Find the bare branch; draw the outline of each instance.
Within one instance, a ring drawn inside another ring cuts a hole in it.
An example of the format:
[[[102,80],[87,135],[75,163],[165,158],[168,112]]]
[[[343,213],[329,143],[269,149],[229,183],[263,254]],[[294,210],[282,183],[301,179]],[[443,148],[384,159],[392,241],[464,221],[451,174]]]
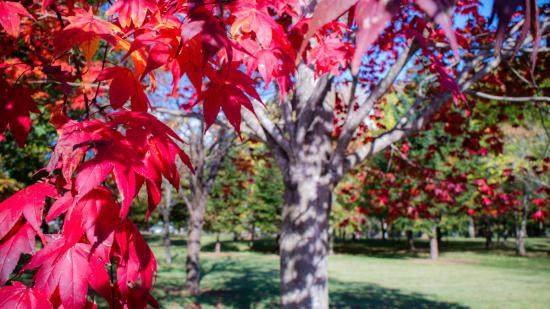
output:
[[[291,151],[289,143],[287,139],[283,135],[281,130],[279,126],[278,126],[270,120],[266,112],[265,106],[264,106],[259,102],[253,99],[252,103],[256,116],[256,117],[251,113],[243,115],[248,125],[248,118],[252,117],[257,119],[261,125],[263,131],[273,139],[277,145],[283,149],[286,153],[290,155]],[[243,111],[247,109],[243,108],[240,110]]]
[[[203,193],[208,194],[211,189],[218,174],[219,168],[220,168],[227,153],[232,144],[233,140],[236,138],[236,134],[232,133],[231,134],[224,136],[220,142],[212,157],[209,161],[211,162],[206,179],[204,184]]]
[[[466,93],[474,95],[485,99],[501,101],[516,102],[550,102],[550,97],[542,96],[519,97],[503,96],[493,95],[482,92],[476,91],[466,91]]]

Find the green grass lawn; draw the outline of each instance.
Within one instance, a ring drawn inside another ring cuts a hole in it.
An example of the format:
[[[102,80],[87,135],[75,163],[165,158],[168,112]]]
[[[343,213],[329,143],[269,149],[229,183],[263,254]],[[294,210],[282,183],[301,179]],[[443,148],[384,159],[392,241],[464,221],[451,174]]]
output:
[[[404,242],[374,240],[354,242],[337,243],[335,249],[337,253],[329,258],[330,290],[330,300],[333,308],[550,308],[550,239],[529,239],[527,248],[531,250],[529,258],[514,257],[513,242],[488,252],[484,250],[482,240],[462,240],[446,240],[440,260],[433,262],[428,259],[426,242],[419,242],[420,253],[416,254],[407,253]],[[258,241],[254,251],[248,250],[246,243],[225,241],[222,247],[225,251],[220,254],[211,253],[213,244],[207,239],[202,256],[202,295],[197,298],[186,296],[184,289],[185,272],[184,268],[185,254],[185,240],[175,237],[173,246],[174,264],[169,269],[164,262],[164,252],[157,237],[148,236],[159,263],[158,277],[154,294],[163,308],[182,308],[194,303],[201,304],[203,308],[272,308],[278,306],[278,256],[273,253],[273,240]]]

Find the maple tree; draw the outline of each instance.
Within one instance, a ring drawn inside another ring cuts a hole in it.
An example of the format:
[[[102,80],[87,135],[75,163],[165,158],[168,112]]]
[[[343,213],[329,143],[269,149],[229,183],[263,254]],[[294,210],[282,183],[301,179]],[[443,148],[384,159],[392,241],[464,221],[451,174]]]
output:
[[[142,307],[158,305],[151,295],[156,267],[155,258],[134,224],[126,217],[141,186],[147,190],[149,212],[154,211],[162,197],[163,178],[176,188],[180,186],[179,159],[193,169],[177,134],[153,115],[147,93],[156,90],[156,73],[167,69],[172,76],[174,96],[181,92],[179,81],[184,78],[198,99],[180,109],[190,113],[202,106],[205,129],[211,127],[220,112],[241,137],[241,121],[270,148],[283,175],[285,189],[281,233],[281,306],[328,308],[327,267],[328,227],[333,189],[351,168],[434,121],[452,123],[448,110],[452,104],[468,109],[463,92],[528,46],[531,54],[530,73],[535,69],[541,34],[547,31],[548,21],[534,0],[495,1],[496,30],[478,10],[481,4],[476,0],[460,0],[453,8],[448,1],[422,0],[375,0],[313,1],[307,4],[297,0],[205,2],[198,0],[41,1],[0,1],[0,58],[0,139],[12,138],[22,147],[32,127],[32,114],[47,112],[59,136],[45,171],[48,175],[1,203],[0,215],[3,219],[0,242],[13,255],[32,254],[30,261],[12,277],[5,277],[0,293],[17,293],[27,306],[34,300],[68,308],[94,304],[93,294],[102,297],[113,307]],[[383,127],[380,105],[405,67],[414,62],[416,74],[428,76],[423,84],[410,80],[415,100],[391,127]],[[63,216],[62,230],[55,234],[43,234],[40,223]],[[25,271],[35,270],[29,287],[23,287],[16,279]],[[15,269],[12,258],[1,265],[3,278]],[[464,26],[453,27],[452,14],[465,18]],[[262,87],[276,94],[270,98],[258,95]],[[40,85],[56,88],[56,95],[47,94]],[[39,251],[33,246],[37,236],[43,246]],[[38,99],[47,96],[47,103],[37,106]],[[52,204],[44,217],[44,204]],[[261,101],[278,102],[266,107]]]

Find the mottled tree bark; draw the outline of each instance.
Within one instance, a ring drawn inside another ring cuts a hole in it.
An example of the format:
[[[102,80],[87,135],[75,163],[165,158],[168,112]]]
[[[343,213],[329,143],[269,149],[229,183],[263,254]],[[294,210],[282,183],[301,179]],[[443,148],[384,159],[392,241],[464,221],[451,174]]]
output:
[[[317,183],[314,179],[306,179],[295,186],[287,186],[285,193],[285,202],[283,208],[283,220],[280,251],[282,306],[286,308],[328,308],[328,229],[329,225],[328,216],[331,207],[332,191],[331,187]]]

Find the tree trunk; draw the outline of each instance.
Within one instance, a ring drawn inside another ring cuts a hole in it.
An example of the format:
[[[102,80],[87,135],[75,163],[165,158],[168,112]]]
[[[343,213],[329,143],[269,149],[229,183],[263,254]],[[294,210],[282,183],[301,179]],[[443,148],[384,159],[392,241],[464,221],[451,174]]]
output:
[[[328,308],[328,252],[329,248],[328,237],[330,208],[332,200],[332,188],[302,174],[302,180],[293,184],[285,183],[285,194],[284,198],[280,253],[282,308]],[[291,174],[300,177],[299,173]]]
[[[367,237],[368,239],[372,239],[372,235],[373,231],[372,230],[372,226],[371,222],[367,220]]]
[[[188,232],[187,249],[186,271],[187,273],[187,289],[191,295],[195,296],[200,294],[200,261],[201,239],[201,235],[204,217],[206,198],[201,194],[195,194],[192,202],[193,210],[190,216]]]
[[[442,247],[442,234],[441,229],[438,225],[436,228],[436,235],[438,248],[438,252]]]
[[[170,230],[170,219],[171,197],[172,193],[171,186],[165,184],[165,205],[161,208],[164,225],[163,237],[163,241],[165,252],[165,260],[168,267],[171,267],[172,263],[171,249]]]
[[[385,223],[383,219],[381,219],[381,228],[382,240],[386,241],[386,227]]]
[[[437,227],[433,227],[431,232],[430,235],[430,256],[432,260],[437,260],[439,256],[439,250],[437,232]]]
[[[524,205],[519,215],[519,223],[517,227],[516,234],[516,250],[518,255],[521,256],[526,256],[525,239],[527,236],[527,205],[524,204]]]
[[[217,233],[216,237],[215,248],[215,253],[217,254],[221,253],[221,248],[220,237],[220,233]]]
[[[256,221],[254,219],[251,226],[250,234],[251,233],[250,237],[250,241],[249,248],[251,248],[251,250],[254,246],[255,238],[255,225]]]
[[[493,236],[491,222],[487,219],[486,218],[485,231],[485,249],[487,250],[491,248],[492,238]]]
[[[330,226],[329,229],[329,255],[333,255],[334,253],[334,240],[336,236],[335,232],[334,231]]]
[[[407,240],[409,246],[409,250],[413,252],[417,251],[416,250],[414,242],[414,238],[413,231],[411,230],[406,230],[406,234]]]
[[[474,238],[476,237],[475,222],[473,218],[471,216],[469,219],[469,223],[468,230],[469,238]]]

